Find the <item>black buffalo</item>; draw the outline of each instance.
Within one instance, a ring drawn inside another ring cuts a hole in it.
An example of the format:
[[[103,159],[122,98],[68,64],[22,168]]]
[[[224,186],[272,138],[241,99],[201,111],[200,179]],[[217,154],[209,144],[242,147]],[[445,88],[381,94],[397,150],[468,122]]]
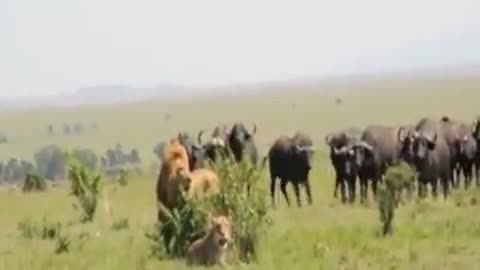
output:
[[[440,180],[442,185],[444,198],[448,197],[449,187],[449,183],[452,175],[451,166],[451,159],[450,150],[442,130],[442,121],[440,121],[428,118],[422,118],[415,127],[413,147],[415,165],[418,172],[418,189],[419,197],[423,197],[425,194],[426,184],[430,184],[432,187],[432,193],[434,197],[437,197],[438,180]]]
[[[204,166],[204,153],[203,149],[200,145],[196,144],[188,132],[181,132],[179,133],[178,133],[177,137],[180,142],[185,148],[187,152],[189,159],[189,166],[190,171],[192,171],[196,169],[201,168]]]
[[[219,157],[226,158],[230,156],[230,153],[228,143],[229,134],[228,131],[228,127],[225,125],[218,125],[213,131],[209,140],[203,143],[202,136],[205,130],[201,130],[197,136],[198,144],[202,146],[205,154],[205,158],[213,162],[217,161]]]
[[[479,178],[479,166],[477,156],[478,149],[477,148],[477,142],[473,136],[472,131],[471,133],[472,128],[468,125],[462,124],[460,128],[458,141],[457,139],[456,149],[459,156],[459,164],[464,176],[464,184],[465,188],[469,187],[473,178],[473,173],[475,170],[476,183],[478,187],[480,185]]]
[[[248,160],[253,166],[257,166],[258,160],[258,150],[254,138],[257,128],[255,123],[252,132],[247,130],[243,123],[237,122],[232,127],[229,133],[228,138],[228,146],[231,151],[236,162],[240,162],[244,159]]]
[[[376,195],[377,186],[378,182],[382,180],[384,174],[389,166],[396,165],[402,160],[412,160],[412,155],[411,140],[408,135],[411,133],[409,127],[392,127],[377,125],[370,125],[362,132],[361,140],[355,143],[353,147],[355,158],[355,163],[358,170],[358,174],[360,181],[360,194],[362,202],[367,199],[368,183],[370,179],[373,194]]]
[[[297,205],[301,207],[300,192],[300,185],[304,185],[307,196],[308,203],[312,205],[312,198],[309,179],[309,173],[312,167],[313,144],[310,138],[306,135],[302,133],[298,133],[293,137],[281,136],[275,140],[268,153],[268,157],[271,180],[270,192],[271,192],[272,205],[275,205],[275,188],[276,180],[280,178],[281,184],[281,190],[288,205],[290,205],[290,201],[286,189],[288,182],[292,182],[297,201]]]
[[[462,130],[463,124],[457,121],[452,120],[448,117],[445,116],[441,118],[440,125],[440,130],[444,137],[449,149],[450,153],[450,167],[451,171],[450,174],[451,187],[458,187],[460,180],[461,169],[460,158],[460,153],[458,147],[459,141],[462,136]]]
[[[478,169],[480,169],[480,116],[477,116],[477,119],[473,122],[472,127],[472,135],[477,145],[477,149],[475,157],[475,164],[477,164],[477,172],[478,172]],[[479,176],[478,173],[476,175],[476,181],[478,184],[479,180]]]
[[[350,202],[355,201],[355,195],[357,172],[353,157],[354,152],[350,147],[361,139],[362,130],[355,128],[351,128],[346,130],[335,133],[330,133],[325,136],[325,141],[330,149],[330,160],[335,172],[335,186],[333,195],[336,199],[339,186],[341,191],[342,202],[346,202],[346,185],[348,185]]]

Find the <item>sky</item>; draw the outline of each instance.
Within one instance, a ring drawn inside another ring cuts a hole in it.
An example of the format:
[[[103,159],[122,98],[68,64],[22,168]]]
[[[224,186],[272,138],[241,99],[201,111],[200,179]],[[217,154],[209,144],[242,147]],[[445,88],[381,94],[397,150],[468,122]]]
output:
[[[195,86],[211,86],[304,78],[322,78],[350,73],[415,68],[480,62],[480,16],[480,1],[405,0],[399,1],[371,0],[292,1],[246,0],[237,1],[221,0],[80,0],[0,0],[0,97],[48,95],[74,91],[78,88],[101,84],[123,84],[144,87],[165,83]]]

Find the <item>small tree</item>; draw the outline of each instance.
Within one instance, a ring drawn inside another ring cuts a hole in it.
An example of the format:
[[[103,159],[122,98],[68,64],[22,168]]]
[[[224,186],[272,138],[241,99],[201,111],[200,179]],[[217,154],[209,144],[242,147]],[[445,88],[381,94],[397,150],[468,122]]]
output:
[[[89,222],[93,221],[96,210],[100,192],[101,176],[98,172],[90,171],[70,154],[67,154],[68,173],[68,177],[71,182],[71,194],[77,198],[78,204],[83,213],[82,218],[82,222]]]
[[[404,189],[411,195],[415,179],[415,171],[407,164],[403,162],[398,165],[390,167],[386,172],[385,177],[385,182],[379,186],[378,195],[378,204],[380,215],[380,220],[384,226],[382,231],[384,236],[392,233],[392,227],[394,216],[394,212],[399,203],[401,194]]]

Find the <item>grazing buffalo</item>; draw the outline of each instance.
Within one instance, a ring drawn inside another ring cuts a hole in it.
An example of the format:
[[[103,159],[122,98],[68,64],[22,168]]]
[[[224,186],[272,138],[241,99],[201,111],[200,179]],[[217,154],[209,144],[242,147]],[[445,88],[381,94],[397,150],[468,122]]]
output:
[[[415,127],[413,148],[415,165],[418,172],[418,189],[419,197],[423,197],[427,182],[430,183],[432,187],[432,193],[435,198],[437,195],[438,181],[440,178],[443,189],[444,198],[448,197],[449,187],[449,182],[451,178],[451,159],[450,150],[442,130],[442,121],[435,120],[428,118],[422,118]]]
[[[268,157],[271,180],[271,193],[272,205],[275,205],[275,186],[277,178],[281,180],[281,190],[288,205],[290,205],[290,201],[286,189],[288,182],[293,184],[298,207],[302,206],[301,205],[299,185],[304,185],[307,196],[308,203],[312,205],[312,199],[309,178],[309,173],[312,167],[312,162],[313,146],[310,138],[306,135],[298,132],[294,137],[280,136],[272,145],[268,153]]]
[[[229,137],[228,128],[226,125],[220,125],[215,128],[212,133],[211,137],[205,144],[202,140],[202,136],[205,130],[200,131],[197,137],[199,145],[202,145],[205,154],[205,158],[213,162],[217,161],[219,156],[225,158],[229,156],[228,137]]]
[[[180,132],[177,136],[177,137],[180,142],[185,148],[187,152],[189,159],[189,167],[190,171],[192,171],[198,168],[202,168],[203,167],[204,157],[204,153],[202,147],[195,143],[189,133],[185,132]]]
[[[231,151],[236,162],[241,162],[245,158],[250,161],[252,165],[257,166],[258,158],[258,150],[254,139],[257,129],[256,125],[254,123],[253,131],[251,132],[247,130],[243,123],[237,122],[232,127],[229,134],[228,139],[228,145]]]
[[[472,135],[477,145],[477,149],[475,157],[475,164],[477,164],[477,168],[476,170],[477,172],[480,168],[480,116],[477,116],[477,119],[473,122],[472,127]],[[476,181],[477,183],[480,181],[479,178],[480,177],[478,173],[476,175]]]
[[[335,186],[333,195],[336,199],[339,186],[341,190],[342,202],[346,202],[346,185],[348,185],[349,191],[349,199],[352,203],[355,199],[355,195],[357,172],[355,164],[353,161],[353,150],[349,147],[361,139],[362,130],[355,128],[351,128],[340,132],[327,134],[325,138],[326,143],[330,148],[330,159],[335,171]]]
[[[370,125],[362,132],[361,140],[355,143],[353,147],[355,158],[355,163],[357,168],[360,181],[360,194],[362,202],[367,198],[368,180],[371,181],[372,190],[374,195],[376,194],[377,183],[381,180],[388,167],[399,163],[401,159],[410,160],[412,154],[409,147],[410,140],[408,134],[410,133],[408,127],[392,127],[377,125]]]

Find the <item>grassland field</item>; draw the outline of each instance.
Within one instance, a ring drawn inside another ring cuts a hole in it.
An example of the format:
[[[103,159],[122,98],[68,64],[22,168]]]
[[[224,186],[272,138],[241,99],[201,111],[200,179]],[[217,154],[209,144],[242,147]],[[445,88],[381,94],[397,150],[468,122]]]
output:
[[[320,92],[298,90],[294,92],[230,98],[214,98],[165,102],[151,102],[103,107],[86,107],[71,109],[45,109],[30,111],[0,113],[0,127],[13,141],[0,146],[0,160],[15,157],[31,159],[34,151],[47,144],[54,143],[69,148],[80,146],[92,148],[99,154],[120,142],[125,148],[138,147],[147,174],[131,179],[125,188],[111,181],[105,187],[112,210],[112,216],[106,214],[101,205],[94,222],[90,224],[73,223],[79,213],[72,208],[73,199],[65,185],[50,188],[47,192],[26,194],[8,187],[0,187],[0,269],[10,270],[57,269],[155,269],[159,270],[188,269],[182,261],[163,261],[149,257],[149,241],[144,234],[154,225],[156,208],[154,190],[156,175],[148,172],[149,165],[156,160],[152,152],[153,145],[174,135],[182,129],[195,134],[201,129],[211,130],[216,124],[242,121],[249,127],[255,122],[258,127],[256,138],[263,156],[269,144],[280,134],[290,134],[299,129],[310,134],[318,148],[311,177],[314,205],[300,208],[287,206],[280,196],[278,209],[272,210],[274,224],[262,240],[258,263],[247,265],[232,265],[232,269],[427,269],[480,269],[480,205],[473,204],[459,207],[453,198],[434,200],[430,198],[423,202],[412,201],[396,210],[393,236],[384,238],[377,235],[380,226],[377,209],[372,201],[367,207],[359,204],[343,205],[332,196],[334,180],[323,136],[328,132],[351,126],[364,126],[372,123],[396,125],[413,123],[422,116],[438,117],[445,115],[468,122],[480,113],[480,91],[468,83],[439,81],[435,83],[404,83],[389,87],[341,88]],[[70,253],[54,254],[54,241],[22,238],[17,228],[18,223],[26,217],[40,223],[43,217],[62,223],[67,231],[73,234],[88,232],[93,238],[81,243],[73,243]],[[47,136],[46,128],[49,123],[59,127],[64,123],[78,122],[86,123],[97,122],[99,129],[81,136]],[[129,223],[129,229],[118,231],[111,230],[112,222],[127,218]],[[334,101],[337,96],[343,99],[342,105],[336,105]],[[268,172],[265,172],[265,186],[269,185]],[[163,119],[166,113],[173,115],[170,120]]]

